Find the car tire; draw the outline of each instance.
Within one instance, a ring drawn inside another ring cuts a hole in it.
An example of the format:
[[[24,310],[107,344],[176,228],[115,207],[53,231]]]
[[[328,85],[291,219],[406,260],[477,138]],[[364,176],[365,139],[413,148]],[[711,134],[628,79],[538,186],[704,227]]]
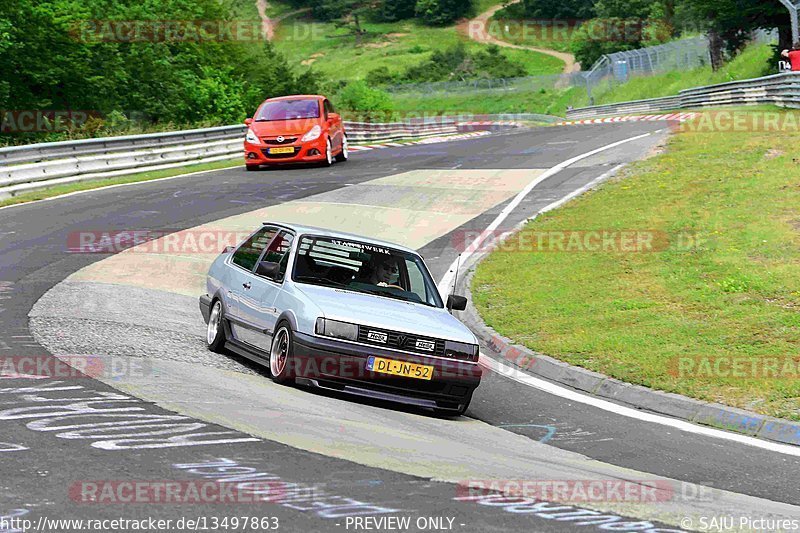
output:
[[[332,166],[334,159],[332,155],[332,143],[329,137],[326,142],[326,158],[323,162],[323,167],[328,167]]]
[[[221,300],[215,300],[212,304],[209,315],[209,319],[207,327],[207,346],[210,351],[220,354],[224,352],[224,347],[227,340],[224,325],[224,309]]]
[[[281,322],[277,327],[273,336],[269,357],[271,379],[276,383],[281,384],[290,384],[294,382],[294,366],[293,353],[294,341],[291,328],[287,322]]]
[[[342,163],[348,161],[349,157],[349,149],[347,137],[346,135],[343,135],[342,145],[342,149],[340,153],[336,157],[336,161]]]
[[[246,164],[246,167],[247,171],[259,171],[261,167],[258,165]]]

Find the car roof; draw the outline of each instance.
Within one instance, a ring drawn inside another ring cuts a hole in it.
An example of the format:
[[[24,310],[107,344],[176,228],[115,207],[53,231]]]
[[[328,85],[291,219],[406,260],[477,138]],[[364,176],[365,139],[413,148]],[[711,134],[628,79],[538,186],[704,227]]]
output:
[[[325,96],[317,95],[291,95],[285,96],[280,97],[270,98],[266,100],[267,102],[272,101],[290,100],[305,99],[310,99],[323,100],[327,98]]]
[[[263,225],[277,226],[291,230],[300,235],[306,234],[311,235],[363,242],[367,244],[373,244],[414,254],[420,255],[414,250],[398,244],[365,236],[323,228],[298,224],[268,221],[263,223]]]

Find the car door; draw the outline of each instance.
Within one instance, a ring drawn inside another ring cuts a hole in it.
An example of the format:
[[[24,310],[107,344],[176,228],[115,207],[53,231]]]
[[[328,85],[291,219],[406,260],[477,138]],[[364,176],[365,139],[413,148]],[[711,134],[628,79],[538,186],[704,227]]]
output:
[[[224,297],[227,297],[226,316],[231,321],[234,332],[234,338],[238,339],[236,321],[240,319],[240,301],[246,288],[251,282],[251,275],[264,251],[279,231],[278,227],[266,226],[257,231],[241,244],[228,261],[229,277]]]
[[[282,287],[288,264],[294,236],[291,232],[282,229],[272,240],[263,253],[260,261],[280,264],[278,279],[271,279],[258,275],[255,271],[248,274],[248,281],[243,284],[243,290],[239,305],[239,317],[242,327],[249,329],[240,336],[242,341],[265,352],[269,351],[274,330],[281,311],[274,306],[275,301]]]
[[[343,140],[343,128],[341,118],[335,111],[330,101],[326,99],[323,103],[326,123],[327,122],[333,150],[338,150],[342,148]]]

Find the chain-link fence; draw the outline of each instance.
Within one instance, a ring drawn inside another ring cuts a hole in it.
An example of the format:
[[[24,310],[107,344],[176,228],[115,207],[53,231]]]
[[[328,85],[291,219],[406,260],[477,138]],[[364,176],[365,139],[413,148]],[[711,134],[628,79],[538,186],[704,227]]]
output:
[[[464,92],[476,93],[489,92],[532,92],[579,87],[586,89],[591,102],[593,90],[602,84],[606,86],[624,83],[637,76],[647,76],[670,71],[685,71],[710,65],[710,50],[707,36],[696,36],[656,46],[604,55],[587,71],[568,74],[537,76],[506,79],[484,79],[457,81],[405,84],[397,84],[387,87],[388,91],[395,94],[420,95],[431,95]],[[754,33],[752,40],[757,43],[777,43],[777,31],[762,30]]]

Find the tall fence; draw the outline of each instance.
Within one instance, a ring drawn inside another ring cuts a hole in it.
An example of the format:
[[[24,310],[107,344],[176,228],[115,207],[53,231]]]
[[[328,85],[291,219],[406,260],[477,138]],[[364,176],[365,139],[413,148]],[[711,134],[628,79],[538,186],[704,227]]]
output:
[[[699,36],[693,38],[683,39],[661,45],[627,51],[618,52],[602,56],[584,75],[587,87],[592,88],[607,80],[618,83],[625,83],[633,76],[647,76],[661,72],[677,70],[688,70],[702,67],[710,64],[710,51],[708,39],[704,36]]]

